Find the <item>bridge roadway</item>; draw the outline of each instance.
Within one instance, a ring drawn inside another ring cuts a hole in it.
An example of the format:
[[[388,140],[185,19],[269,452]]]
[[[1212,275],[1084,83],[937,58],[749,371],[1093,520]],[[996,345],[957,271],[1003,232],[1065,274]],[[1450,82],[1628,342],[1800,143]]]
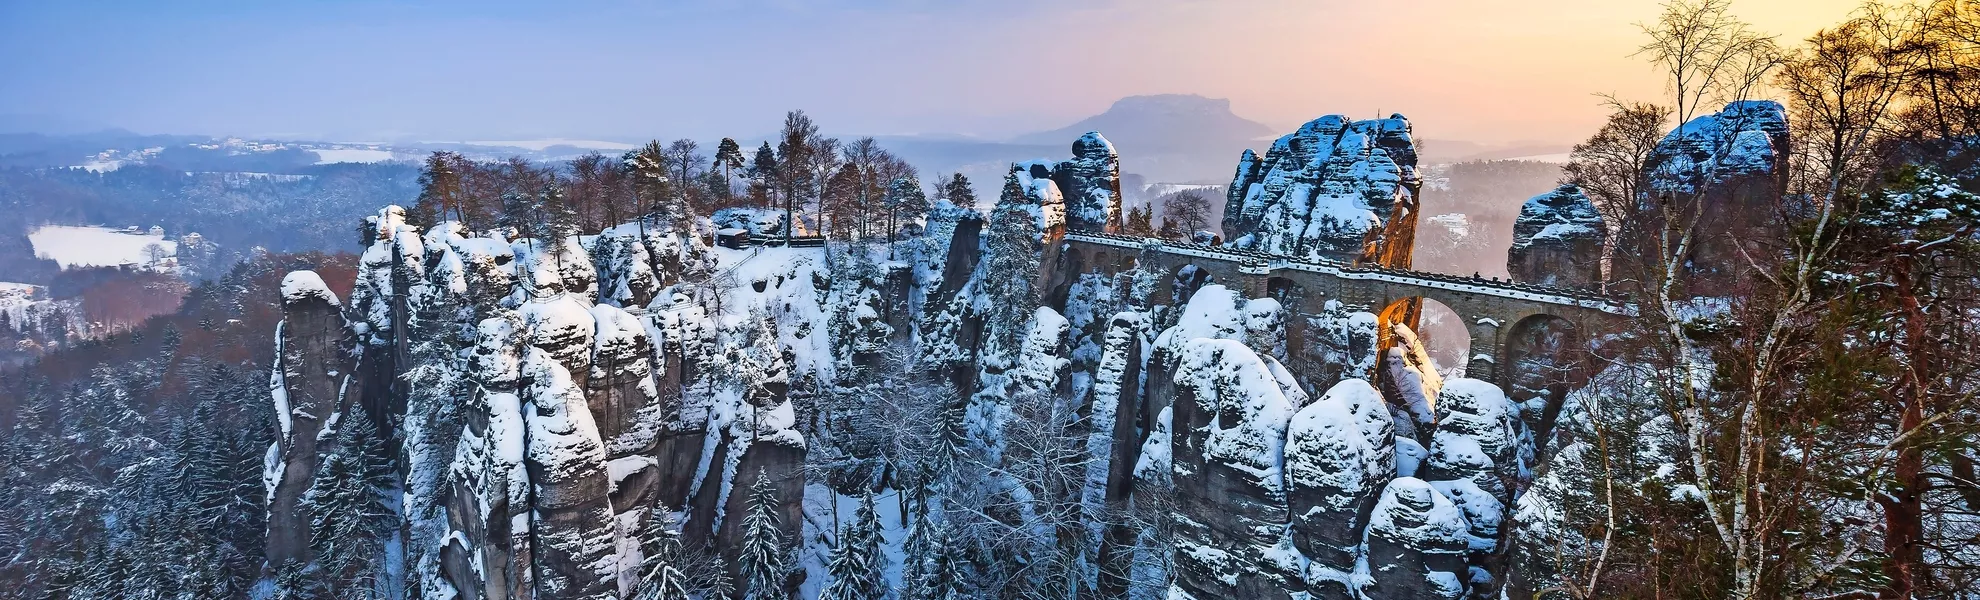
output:
[[[1096,271],[1111,274],[1139,267],[1156,268],[1175,276],[1194,264],[1198,277],[1181,285],[1158,285],[1153,304],[1180,304],[1173,294],[1191,292],[1203,283],[1216,282],[1236,289],[1251,297],[1273,297],[1283,302],[1288,312],[1303,315],[1322,314],[1328,301],[1339,301],[1344,308],[1385,315],[1404,301],[1417,298],[1434,300],[1458,313],[1471,337],[1466,376],[1506,384],[1499,365],[1514,365],[1537,337],[1552,331],[1573,331],[1577,337],[1614,329],[1637,314],[1635,306],[1613,297],[1590,291],[1528,284],[1502,280],[1353,265],[1335,261],[1296,258],[1223,247],[1073,230],[1064,235],[1052,290],[1060,289],[1079,273]],[[1305,319],[1288,318],[1288,353],[1298,363],[1303,352]]]

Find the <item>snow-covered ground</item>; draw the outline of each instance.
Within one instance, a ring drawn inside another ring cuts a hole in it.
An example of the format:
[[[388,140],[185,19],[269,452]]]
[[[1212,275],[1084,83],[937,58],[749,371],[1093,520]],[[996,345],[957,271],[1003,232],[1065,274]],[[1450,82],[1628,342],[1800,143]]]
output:
[[[586,149],[609,150],[615,150],[622,151],[635,149],[637,145],[615,142],[592,140],[578,140],[558,138],[547,139],[526,140],[486,141],[473,141],[459,142],[466,145],[481,146],[508,147],[519,148],[541,152],[552,146],[569,146]]]
[[[0,281],[0,313],[5,313],[9,318],[9,323],[18,322],[22,316],[23,311],[36,302],[37,290],[39,286],[24,283],[8,282]]]
[[[394,158],[393,154],[390,150],[367,149],[325,149],[320,148],[310,150],[317,154],[319,158],[316,164],[349,163],[372,163],[388,161]]]
[[[1223,186],[1216,184],[1163,183],[1150,183],[1144,189],[1143,194],[1150,198],[1154,198],[1177,192],[1186,191],[1208,192],[1220,190]]]
[[[36,256],[55,260],[63,268],[133,264],[143,265],[151,262],[145,251],[149,245],[156,244],[163,248],[165,256],[175,256],[177,243],[162,236],[145,233],[130,233],[123,230],[104,227],[51,225],[40,227],[28,235]]]
[[[1565,152],[1557,153],[1516,157],[1503,160],[1512,160],[1564,164],[1570,161],[1570,154]]]
[[[120,160],[89,160],[78,167],[92,172],[101,173],[115,171],[123,166],[124,161]]]

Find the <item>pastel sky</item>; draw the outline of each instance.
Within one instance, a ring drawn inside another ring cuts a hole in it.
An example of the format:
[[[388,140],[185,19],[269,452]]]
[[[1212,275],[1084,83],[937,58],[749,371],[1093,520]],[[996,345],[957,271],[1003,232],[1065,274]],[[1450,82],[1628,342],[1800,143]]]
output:
[[[1320,114],[1409,115],[1421,137],[1489,142],[1572,141],[1586,136],[1605,114],[1596,93],[1654,100],[1663,90],[1653,72],[1631,53],[1644,41],[1635,24],[1655,18],[1659,6],[1652,0],[1089,0],[829,0],[361,2],[215,0],[189,3],[0,0],[0,113],[79,121],[146,132],[356,140],[563,137],[628,140],[655,137],[757,136],[774,129],[786,109],[803,108],[835,134],[964,133],[996,138],[1066,125],[1126,95],[1176,92],[1230,98],[1236,113],[1283,129]],[[1790,42],[1846,17],[1858,0],[1734,0],[1735,13]]]

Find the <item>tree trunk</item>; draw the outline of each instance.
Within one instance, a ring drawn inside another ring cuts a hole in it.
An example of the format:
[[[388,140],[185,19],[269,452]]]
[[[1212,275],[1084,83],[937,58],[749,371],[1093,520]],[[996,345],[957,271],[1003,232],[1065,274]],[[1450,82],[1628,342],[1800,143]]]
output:
[[[1924,312],[1915,293],[1911,260],[1901,258],[1893,270],[1904,331],[1902,344],[1907,347],[1902,354],[1906,368],[1893,395],[1900,405],[1899,441],[1895,447],[1892,488],[1876,497],[1883,511],[1885,523],[1884,550],[1888,558],[1883,571],[1889,582],[1879,594],[1880,598],[1902,599],[1912,597],[1917,579],[1924,570],[1922,543],[1924,535],[1922,497],[1926,485],[1923,449],[1912,433],[1924,424],[1924,379],[1929,368],[1923,346],[1927,343]]]

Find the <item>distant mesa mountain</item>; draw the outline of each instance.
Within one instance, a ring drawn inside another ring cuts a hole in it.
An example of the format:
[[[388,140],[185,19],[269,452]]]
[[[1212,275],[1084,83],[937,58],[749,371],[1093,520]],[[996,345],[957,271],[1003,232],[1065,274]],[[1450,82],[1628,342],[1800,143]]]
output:
[[[1090,131],[1099,131],[1121,152],[1123,172],[1141,174],[1150,181],[1220,183],[1230,178],[1230,164],[1245,148],[1267,142],[1275,134],[1271,127],[1233,114],[1229,100],[1191,94],[1163,94],[1125,97],[1115,102],[1107,111],[1062,128],[1017,136],[1008,143],[1069,148],[1073,140]]]
[[[1221,146],[1234,142],[1246,142],[1271,136],[1274,132],[1269,126],[1233,114],[1228,99],[1205,97],[1193,94],[1160,94],[1125,97],[1115,102],[1107,111],[1059,129],[1016,136],[1013,143],[1048,144],[1066,144],[1088,131],[1100,131],[1118,147],[1144,152],[1155,152],[1194,149],[1207,144]]]

